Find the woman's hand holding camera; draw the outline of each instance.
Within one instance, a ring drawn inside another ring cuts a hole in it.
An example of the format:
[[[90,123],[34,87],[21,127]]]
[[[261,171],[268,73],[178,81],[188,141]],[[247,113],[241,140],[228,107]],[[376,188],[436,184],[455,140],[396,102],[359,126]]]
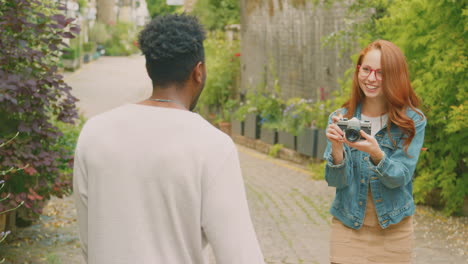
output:
[[[344,156],[343,152],[344,150],[343,144],[345,141],[344,132],[340,129],[336,123],[342,118],[342,117],[341,113],[336,116],[332,116],[332,121],[333,123],[329,125],[326,131],[326,136],[330,141],[332,144],[332,155],[334,164],[341,164],[343,160]]]
[[[380,148],[376,139],[372,136],[366,133],[362,130],[360,130],[361,137],[365,139],[366,140],[362,140],[354,142],[350,142],[344,138],[346,144],[349,146],[369,154],[374,164],[376,165],[383,159],[384,155],[383,151]]]
[[[326,131],[326,135],[332,144],[332,155],[334,164],[341,164],[343,160],[344,156],[343,152],[344,150],[343,143],[345,143],[349,146],[364,152],[369,153],[374,164],[378,164],[383,158],[384,154],[380,148],[376,139],[372,136],[366,133],[362,130],[360,130],[361,137],[366,140],[355,141],[357,142],[351,142],[346,139],[345,134],[342,130],[336,123],[341,119],[343,115],[339,114],[331,118],[333,123],[329,125]]]

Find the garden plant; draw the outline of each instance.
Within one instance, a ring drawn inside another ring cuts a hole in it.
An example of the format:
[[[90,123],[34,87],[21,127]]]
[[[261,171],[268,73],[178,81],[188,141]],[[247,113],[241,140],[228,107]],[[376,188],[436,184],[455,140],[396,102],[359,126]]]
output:
[[[8,170],[0,179],[8,183],[2,191],[2,198],[9,197],[9,202],[0,204],[0,212],[15,207],[23,203],[21,216],[32,220],[40,213],[46,201],[52,194],[60,195],[68,190],[63,185],[70,185],[70,181],[62,175],[70,171],[72,157],[69,149],[60,143],[64,135],[59,126],[66,124],[73,124],[78,116],[75,104],[77,100],[70,92],[72,88],[66,84],[58,71],[62,50],[68,47],[63,40],[73,38],[79,31],[79,27],[73,24],[74,19],[65,17],[62,6],[51,0],[0,0],[0,47],[2,51],[0,57],[0,143],[4,143],[19,131],[19,135],[14,140],[0,149],[0,167],[5,168],[25,168],[21,170]]]

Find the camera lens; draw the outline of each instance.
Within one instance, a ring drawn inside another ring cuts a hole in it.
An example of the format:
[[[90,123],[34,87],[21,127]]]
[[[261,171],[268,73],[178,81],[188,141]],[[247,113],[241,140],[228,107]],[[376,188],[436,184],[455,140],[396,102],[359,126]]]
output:
[[[349,128],[345,130],[345,134],[346,138],[349,142],[355,142],[359,140],[360,138],[359,130],[351,129],[353,128]]]

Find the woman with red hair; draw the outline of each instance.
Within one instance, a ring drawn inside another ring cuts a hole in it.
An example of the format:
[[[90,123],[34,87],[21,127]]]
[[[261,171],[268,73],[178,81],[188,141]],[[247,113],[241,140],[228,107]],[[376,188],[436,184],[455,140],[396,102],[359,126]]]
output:
[[[329,186],[336,187],[336,195],[330,211],[333,216],[331,230],[330,259],[332,263],[411,263],[413,243],[413,216],[415,208],[412,192],[412,179],[423,142],[426,119],[418,108],[419,100],[411,86],[405,57],[399,48],[389,41],[378,40],[368,45],[360,54],[354,75],[351,97],[341,108],[331,114],[326,132],[328,143],[324,156],[326,162],[325,177]],[[355,127],[356,120],[363,128],[370,123],[369,134]],[[342,118],[353,119],[347,122]]]

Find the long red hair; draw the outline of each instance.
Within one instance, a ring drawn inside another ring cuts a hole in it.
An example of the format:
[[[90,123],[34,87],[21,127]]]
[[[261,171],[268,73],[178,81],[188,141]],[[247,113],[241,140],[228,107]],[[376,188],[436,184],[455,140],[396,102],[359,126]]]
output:
[[[405,135],[404,147],[406,151],[415,135],[415,125],[413,120],[406,115],[406,109],[409,107],[419,114],[422,118],[422,114],[416,109],[420,104],[420,100],[416,95],[411,85],[409,77],[408,68],[405,57],[401,50],[394,44],[385,40],[378,40],[371,43],[365,48],[361,52],[359,56],[354,74],[351,94],[351,98],[343,105],[348,111],[344,116],[350,118],[354,115],[357,105],[363,102],[365,96],[360,88],[358,78],[359,66],[362,62],[365,55],[370,51],[376,49],[381,52],[382,86],[387,105],[388,113],[388,117],[387,130],[391,139],[390,128],[391,123],[397,125]]]

